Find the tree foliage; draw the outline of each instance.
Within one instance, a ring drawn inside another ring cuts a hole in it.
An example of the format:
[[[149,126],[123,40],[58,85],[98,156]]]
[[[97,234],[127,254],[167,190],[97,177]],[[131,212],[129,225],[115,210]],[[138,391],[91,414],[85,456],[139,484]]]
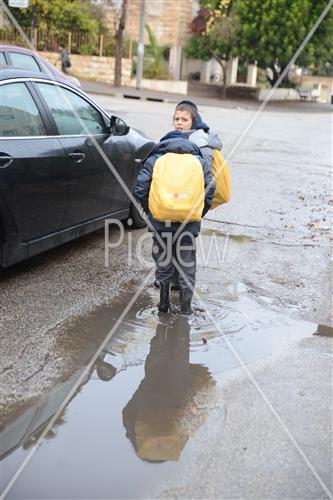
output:
[[[211,49],[220,57],[240,56],[243,60],[249,63],[257,62],[261,68],[271,68],[272,78],[270,83],[274,83],[306,36],[326,6],[328,0],[202,0],[200,12],[192,25],[192,36],[187,47],[187,54],[191,57],[200,57],[204,59],[209,59]],[[312,66],[314,70],[326,67],[333,59],[333,13],[332,8],[297,60],[297,64],[305,66]]]
[[[25,9],[9,7],[16,19],[23,28],[30,28],[32,24],[33,10],[35,10],[36,20],[36,27],[39,29],[46,29],[52,34],[60,34],[74,30],[79,30],[93,33],[99,32],[102,25],[101,18],[91,14],[96,10],[96,6],[89,1],[73,0],[34,0],[29,2],[29,7]],[[8,0],[4,1],[8,6]]]
[[[260,67],[272,67],[277,64],[282,71],[286,66],[313,26],[327,4],[327,0],[235,0],[233,11],[239,22],[241,29],[238,39],[238,53],[251,62],[257,61]],[[319,28],[301,54],[297,62],[300,65],[314,65],[330,60],[333,55],[333,15],[332,10],[322,22]]]
[[[168,51],[169,47],[168,45],[159,45],[156,35],[148,24],[146,24],[145,28],[148,34],[149,41],[149,45],[145,49],[144,59],[143,66],[143,75],[145,78],[160,79],[167,79],[169,75],[168,74],[168,65],[165,59],[165,55]]]
[[[235,50],[238,30],[238,23],[231,11],[232,4],[232,0],[201,0],[200,4],[201,8],[191,24],[191,28],[192,34],[186,48],[186,53],[188,57],[199,58],[206,60],[211,57],[211,51],[213,51],[221,57],[227,58],[231,55],[236,54],[237,50]]]

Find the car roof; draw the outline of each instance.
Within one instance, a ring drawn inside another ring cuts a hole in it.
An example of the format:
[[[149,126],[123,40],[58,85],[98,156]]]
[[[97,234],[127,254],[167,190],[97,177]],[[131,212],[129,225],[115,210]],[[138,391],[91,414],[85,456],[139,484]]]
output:
[[[29,48],[14,45],[10,45],[0,44],[0,50],[6,50],[4,51],[12,50],[16,52],[28,53],[30,54],[35,52],[34,50],[28,49]]]
[[[15,66],[0,66],[0,80],[12,79],[19,78],[36,78],[48,80],[53,80],[58,81],[58,80],[51,78],[48,74],[41,72],[26,70],[14,67]],[[61,83],[65,83],[63,80]]]
[[[41,54],[36,50],[31,50],[27,48],[13,45],[0,44],[0,50],[5,52],[11,51],[30,55],[36,57],[39,63],[47,66],[52,73],[56,76],[55,80],[64,83],[66,83],[77,88],[81,88],[80,82],[77,78],[72,75],[64,75],[51,63]]]
[[[66,78],[62,78],[60,73],[58,78],[54,73],[53,77],[48,75],[47,73],[28,70],[23,69],[12,66],[8,66],[0,65],[0,81],[9,79],[24,78],[34,78],[52,81],[64,84],[76,90],[83,90],[69,80],[65,79]]]

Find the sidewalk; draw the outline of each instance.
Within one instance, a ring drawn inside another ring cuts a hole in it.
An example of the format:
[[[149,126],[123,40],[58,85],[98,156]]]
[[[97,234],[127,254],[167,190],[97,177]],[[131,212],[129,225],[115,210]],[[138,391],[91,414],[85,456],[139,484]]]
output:
[[[118,97],[122,97],[130,99],[141,99],[150,101],[176,103],[185,99],[193,99],[197,104],[224,107],[230,107],[234,108],[237,107],[237,101],[227,100],[223,101],[214,97],[204,96],[195,96],[180,94],[144,89],[138,89],[131,87],[115,87],[110,84],[100,82],[80,80],[82,88],[85,92],[97,94],[108,95]],[[244,101],[242,102],[251,104],[251,101]]]
[[[87,93],[107,95],[117,97],[121,97],[129,99],[137,99],[160,102],[176,103],[182,100],[187,99],[195,101],[197,105],[213,106],[219,108],[234,108],[251,109],[256,110],[260,107],[261,103],[255,100],[233,100],[229,99],[223,100],[215,97],[192,95],[186,95],[143,89],[138,89],[131,87],[115,87],[110,84],[93,81],[80,80],[82,88]],[[289,101],[272,101],[267,104],[265,108],[271,111],[292,112],[290,111],[317,113],[326,112],[332,112],[332,105],[324,103]]]

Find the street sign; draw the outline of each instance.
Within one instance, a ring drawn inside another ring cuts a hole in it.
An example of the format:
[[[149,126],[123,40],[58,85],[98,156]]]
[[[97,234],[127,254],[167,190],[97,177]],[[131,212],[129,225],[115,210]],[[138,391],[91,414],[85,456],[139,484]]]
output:
[[[29,0],[9,0],[8,6],[9,5],[11,7],[23,8],[27,8],[29,5]]]

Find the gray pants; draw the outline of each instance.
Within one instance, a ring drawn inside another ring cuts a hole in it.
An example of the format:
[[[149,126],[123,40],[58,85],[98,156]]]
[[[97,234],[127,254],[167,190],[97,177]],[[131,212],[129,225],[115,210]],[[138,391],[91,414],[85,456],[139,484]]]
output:
[[[182,290],[190,289],[192,293],[195,285],[196,269],[196,248],[194,236],[192,241],[183,239],[181,234],[176,242],[172,242],[170,238],[160,237],[165,245],[164,249],[154,235],[153,240],[153,248],[152,255],[156,265],[156,278],[159,282],[164,281],[168,282],[175,281],[176,276],[179,280],[179,285]],[[181,271],[178,277],[178,272],[172,261],[172,257],[177,262]],[[167,250],[165,253],[165,247]]]

